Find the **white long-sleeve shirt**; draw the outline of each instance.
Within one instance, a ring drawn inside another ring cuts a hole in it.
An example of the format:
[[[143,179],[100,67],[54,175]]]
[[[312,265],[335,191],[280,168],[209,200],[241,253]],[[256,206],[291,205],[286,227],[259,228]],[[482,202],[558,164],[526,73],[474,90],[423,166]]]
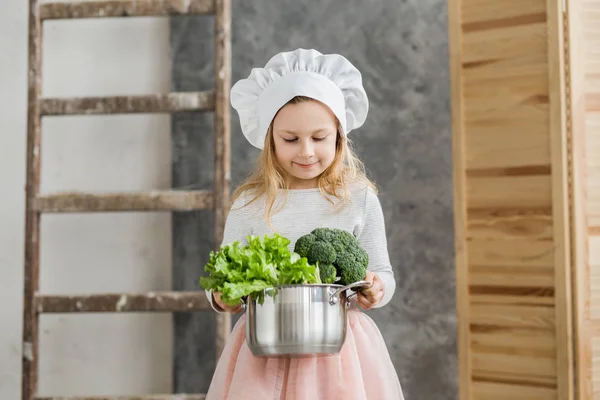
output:
[[[316,228],[323,227],[342,229],[354,234],[358,239],[362,247],[369,255],[368,270],[377,274],[384,284],[384,298],[374,307],[381,307],[388,303],[395,292],[396,284],[388,252],[385,225],[381,205],[377,196],[369,187],[354,185],[350,189],[351,203],[347,204],[340,210],[333,205],[323,196],[318,188],[310,189],[289,190],[284,207],[280,207],[280,202],[276,201],[273,209],[278,211],[271,216],[271,222],[277,233],[291,240],[289,247],[293,251],[296,240]],[[260,198],[252,204],[242,207],[250,198],[242,195],[234,202],[226,219],[222,244],[229,244],[237,240],[243,245],[247,244],[246,235],[261,236],[274,233],[264,217],[264,198]],[[212,301],[212,291],[206,291],[207,296],[215,311],[221,311]],[[280,191],[278,200],[285,198],[284,191]],[[331,198],[337,206],[339,200]]]

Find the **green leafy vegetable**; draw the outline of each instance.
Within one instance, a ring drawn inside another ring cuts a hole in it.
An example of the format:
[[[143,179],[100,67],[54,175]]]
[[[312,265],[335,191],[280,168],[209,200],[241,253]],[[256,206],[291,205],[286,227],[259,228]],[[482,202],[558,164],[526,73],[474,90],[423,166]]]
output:
[[[318,266],[308,263],[307,258],[289,250],[290,240],[278,234],[260,236],[248,235],[248,245],[242,247],[238,241],[221,247],[219,251],[210,253],[209,260],[203,269],[210,274],[200,278],[200,285],[206,290],[221,292],[221,298],[224,303],[230,305],[239,304],[241,298],[251,295],[261,303],[264,301],[264,289],[280,285],[316,283],[321,283]]]
[[[309,233],[299,237],[295,244],[294,251],[302,257],[306,257],[309,263],[318,265],[322,270],[320,275],[321,279],[324,283],[330,283],[334,281],[339,284],[346,285],[365,279],[369,260],[368,253],[362,248],[358,239],[350,233],[341,229],[331,228],[316,228]],[[335,268],[335,272],[330,268],[331,264]],[[340,278],[338,282],[337,277]]]
[[[326,284],[332,284],[336,282],[337,278],[337,271],[334,265],[329,263],[330,264],[321,264],[317,261],[317,265],[319,269],[319,273],[321,281]]]

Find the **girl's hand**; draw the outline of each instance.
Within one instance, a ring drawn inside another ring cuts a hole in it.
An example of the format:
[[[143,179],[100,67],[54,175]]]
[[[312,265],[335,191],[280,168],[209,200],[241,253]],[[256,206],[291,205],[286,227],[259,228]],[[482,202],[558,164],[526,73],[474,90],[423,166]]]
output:
[[[223,311],[233,313],[231,314],[236,314],[241,311],[242,307],[241,303],[237,305],[233,306],[230,306],[222,302],[221,297],[221,293],[219,292],[213,292],[213,300]]]
[[[368,271],[364,280],[372,283],[371,287],[360,290],[357,294],[357,302],[363,309],[367,310],[372,308],[382,300],[384,293],[384,286],[378,275],[372,272]]]

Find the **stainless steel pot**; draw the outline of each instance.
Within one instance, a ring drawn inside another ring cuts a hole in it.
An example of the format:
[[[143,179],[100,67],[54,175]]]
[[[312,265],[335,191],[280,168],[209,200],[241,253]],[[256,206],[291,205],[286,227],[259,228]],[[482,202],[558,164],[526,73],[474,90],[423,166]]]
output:
[[[347,296],[346,291],[351,288],[370,287],[369,281],[359,281],[349,285],[326,284],[286,285],[265,289],[263,305],[249,296],[244,303],[246,311],[246,343],[255,357],[294,357],[324,355],[339,353],[346,338],[347,312],[350,298],[354,293]]]

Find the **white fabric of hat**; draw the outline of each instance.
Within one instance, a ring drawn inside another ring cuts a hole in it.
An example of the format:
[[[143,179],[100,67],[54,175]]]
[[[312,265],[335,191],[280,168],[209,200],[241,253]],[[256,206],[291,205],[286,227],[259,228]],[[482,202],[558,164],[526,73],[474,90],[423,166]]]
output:
[[[263,68],[253,68],[248,78],[239,80],[231,89],[231,104],[238,113],[243,134],[253,146],[262,149],[269,126],[277,113],[288,101],[297,96],[306,96],[319,101],[328,106],[340,122],[343,134],[347,135],[351,131],[358,128],[364,124],[369,108],[368,98],[362,84],[362,76],[359,70],[344,57],[338,54],[323,54],[316,50],[298,49],[293,51],[280,53],[271,58]]]

